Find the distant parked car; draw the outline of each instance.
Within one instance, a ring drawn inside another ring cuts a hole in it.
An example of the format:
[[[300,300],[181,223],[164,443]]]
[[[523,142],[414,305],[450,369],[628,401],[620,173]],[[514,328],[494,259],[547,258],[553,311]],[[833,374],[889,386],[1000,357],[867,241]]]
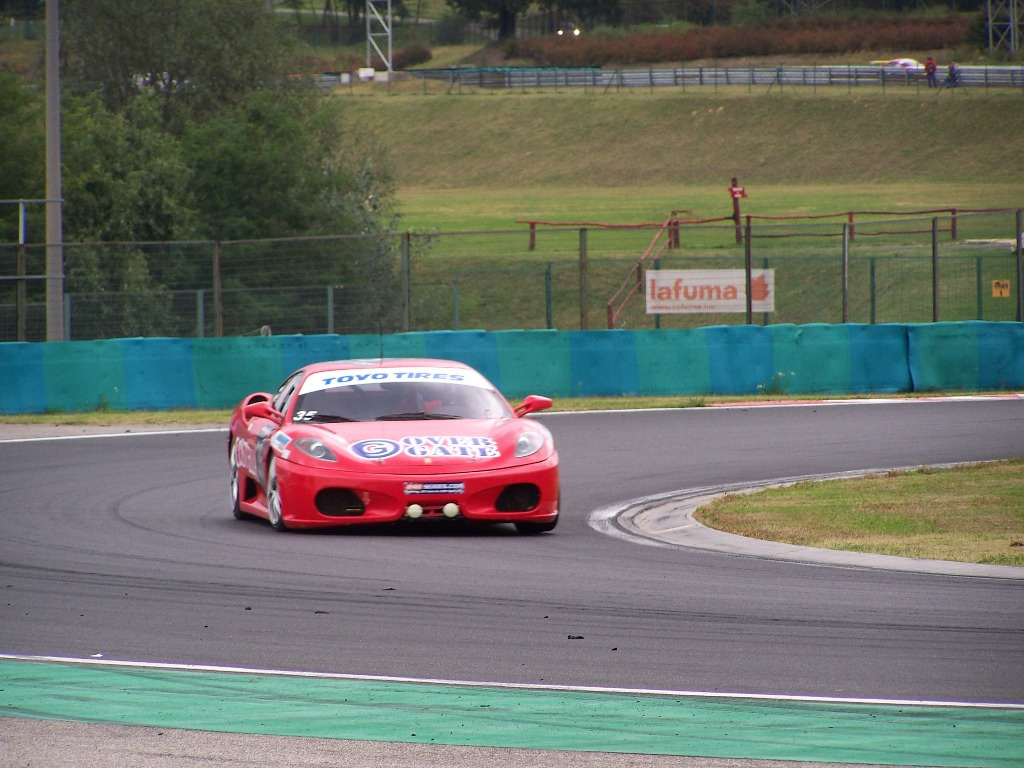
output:
[[[901,72],[910,75],[915,75],[924,74],[924,65],[920,62],[911,58],[896,58],[888,60],[879,60],[871,62],[882,66],[883,70],[888,73],[890,72],[895,73]]]

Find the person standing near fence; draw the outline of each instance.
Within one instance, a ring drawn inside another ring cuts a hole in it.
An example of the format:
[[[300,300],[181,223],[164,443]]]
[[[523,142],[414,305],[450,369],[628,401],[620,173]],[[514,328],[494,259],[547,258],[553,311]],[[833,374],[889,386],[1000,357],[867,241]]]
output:
[[[946,87],[950,87],[950,88],[959,86],[959,68],[955,61],[951,61],[948,67],[948,74],[945,83]]]
[[[929,88],[937,88],[937,64],[933,57],[929,56],[925,63],[924,67],[927,78]]]

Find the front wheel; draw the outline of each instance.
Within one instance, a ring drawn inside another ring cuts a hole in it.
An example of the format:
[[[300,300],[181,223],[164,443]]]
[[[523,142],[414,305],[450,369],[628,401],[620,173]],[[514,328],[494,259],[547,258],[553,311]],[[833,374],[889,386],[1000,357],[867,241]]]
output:
[[[273,528],[278,531],[284,531],[288,529],[283,518],[283,511],[278,478],[274,460],[272,458],[268,471],[267,489],[266,493],[267,499],[268,519]]]
[[[242,494],[242,485],[244,481],[242,471],[238,465],[234,454],[234,450],[230,450],[230,492],[233,516],[237,520],[245,519],[248,516],[242,510],[240,505]]]

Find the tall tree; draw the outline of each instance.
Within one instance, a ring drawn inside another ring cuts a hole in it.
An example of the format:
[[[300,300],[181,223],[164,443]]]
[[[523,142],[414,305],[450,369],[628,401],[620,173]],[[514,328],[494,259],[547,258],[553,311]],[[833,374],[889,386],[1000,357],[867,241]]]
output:
[[[242,244],[234,250],[232,286],[245,298],[251,287],[273,290],[270,286],[340,286],[374,303],[374,313],[386,313],[394,302],[391,184],[384,155],[364,130],[345,119],[344,104],[287,73],[283,33],[259,0],[168,0],[162,4],[131,0],[68,0],[66,51],[69,73],[63,109],[66,285],[76,300],[75,322],[95,321],[93,328],[72,330],[76,337],[192,332],[179,326],[171,292],[209,288],[211,260],[181,240],[294,238],[290,254],[282,256],[280,242]],[[41,196],[43,127],[40,98],[7,76],[0,78],[0,183],[23,180],[7,197]],[[296,306],[286,298],[268,304],[255,298],[232,318],[237,328],[255,327]],[[316,293],[308,312],[311,319],[323,294]],[[338,235],[320,240],[297,240],[308,235]],[[87,245],[115,241],[136,245]]]
[[[196,218],[191,207],[190,176],[178,139],[160,129],[157,99],[141,95],[129,104],[126,113],[114,113],[103,107],[95,96],[65,99],[63,114],[64,161],[65,289],[74,299],[72,334],[81,337],[166,334],[170,332],[170,296],[164,290],[177,284],[190,266],[179,253],[155,257],[138,245],[108,246],[81,245],[77,243],[160,241],[178,240],[192,236]]]
[[[70,239],[82,241],[167,241],[195,237],[195,216],[191,202],[191,170],[186,161],[178,139],[160,129],[157,99],[144,97],[134,99],[123,114],[109,111],[93,97],[67,99],[63,112],[65,224]]]
[[[316,89],[288,76],[285,33],[260,0],[169,0],[159,4],[134,0],[66,0],[70,4],[68,49],[78,87],[92,86],[109,115],[96,115],[102,134],[115,142],[126,142],[111,114],[138,128],[138,139],[124,155],[148,166],[138,177],[151,178],[154,185],[178,184],[179,176],[160,177],[158,168],[168,169],[166,158],[181,160],[189,170],[188,187],[194,202],[177,210],[190,216],[186,230],[207,238],[236,239],[363,231],[358,205],[346,193],[356,188],[365,157],[349,140],[349,135],[366,136],[355,128],[343,132],[338,108],[333,110],[333,130],[327,130],[323,116],[329,100]],[[138,239],[173,239],[161,216],[166,207],[149,206],[155,220],[149,232],[134,231]],[[82,235],[111,227],[97,220],[90,230],[87,206],[78,220],[72,212],[69,220]],[[109,175],[102,163],[82,170],[93,177],[82,185],[110,188],[101,181]],[[373,193],[381,200],[391,192],[379,163]],[[173,187],[163,201],[182,201],[180,186]],[[137,144],[144,141],[159,149],[147,154]],[[132,239],[134,233],[123,231],[118,239]]]
[[[286,32],[260,0],[169,0],[157,3],[134,0],[65,0],[65,49],[67,53],[67,79],[69,87],[100,93],[107,107],[118,112],[138,93],[148,92],[160,99],[163,124],[178,131],[188,117],[201,119],[225,106],[240,103],[251,90],[279,86],[286,81],[290,54]]]
[[[203,123],[192,123],[184,139],[193,174],[192,189],[202,204],[200,211],[204,236],[216,239],[248,239],[365,231],[364,204],[366,198],[388,199],[391,192],[390,177],[379,162],[368,185],[360,178],[368,160],[368,135],[345,120],[342,106],[336,101],[320,100],[315,93],[297,91],[285,94],[256,92],[242,105],[225,110]]]
[[[484,20],[494,24],[497,30],[499,39],[507,39],[515,36],[517,17],[530,7],[530,0],[446,0],[449,6],[462,14],[465,18],[475,21]]]
[[[284,323],[295,332],[315,332],[323,300],[321,289],[310,295],[303,287],[345,286],[347,304],[362,304],[368,316],[384,320],[398,304],[394,297],[395,279],[389,231],[393,226],[390,178],[367,134],[345,119],[341,101],[320,99],[311,93],[274,94],[258,91],[245,103],[201,124],[193,124],[184,140],[194,173],[192,187],[202,204],[199,212],[206,238],[246,242],[226,243],[220,264],[225,294],[231,296],[231,322],[236,330]],[[338,234],[349,236],[284,243],[266,238]],[[270,302],[264,298],[268,291],[287,300]],[[295,315],[301,316],[309,326],[296,326]]]
[[[0,200],[41,199],[44,195],[44,154],[43,103],[39,92],[24,89],[15,77],[0,71],[0,163]],[[18,206],[0,206],[0,242],[16,242],[18,231]],[[42,208],[29,221],[43,222]]]
[[[542,0],[540,8],[559,10],[563,18],[590,27],[600,23],[615,25],[621,22],[623,14],[620,0]],[[664,11],[663,7],[659,2],[658,7],[659,14]]]

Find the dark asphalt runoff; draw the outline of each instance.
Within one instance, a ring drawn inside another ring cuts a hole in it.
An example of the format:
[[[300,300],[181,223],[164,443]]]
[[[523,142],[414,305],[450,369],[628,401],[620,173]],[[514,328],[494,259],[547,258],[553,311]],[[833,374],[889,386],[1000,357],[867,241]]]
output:
[[[801,476],[1024,456],[1024,398],[736,407],[541,415],[557,441],[562,461],[562,522],[549,536],[521,537],[510,527],[479,529],[435,524],[280,535],[260,521],[235,521],[229,511],[225,430],[26,440],[5,424],[0,432],[0,655],[94,659],[526,685],[915,702],[1024,703],[1024,580],[768,558],[682,545],[649,546],[595,527],[595,512],[628,508],[636,499]],[[293,757],[312,748],[310,760],[274,758],[277,741],[245,742],[243,736],[176,733],[152,753],[126,748],[138,765],[260,764],[260,757],[282,765],[646,765],[727,766],[738,762],[700,758],[616,756],[553,751],[443,752],[370,742],[349,763],[309,745],[282,750]],[[104,749],[149,742],[146,728],[134,743],[120,730],[19,719],[0,719],[0,765],[85,765]],[[20,749],[60,750],[63,743],[78,751],[36,761],[10,762]],[[234,750],[255,749],[251,763]],[[107,747],[88,746],[101,733]]]

